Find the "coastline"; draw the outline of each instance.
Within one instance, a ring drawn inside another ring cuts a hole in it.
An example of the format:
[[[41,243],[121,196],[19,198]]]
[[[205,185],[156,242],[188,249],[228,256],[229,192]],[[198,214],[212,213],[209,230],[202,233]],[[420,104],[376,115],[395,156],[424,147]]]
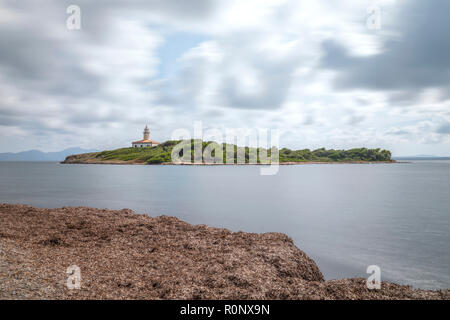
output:
[[[231,231],[202,225],[192,225],[173,217],[162,216],[156,217],[135,213],[129,209],[117,210],[97,209],[85,207],[66,207],[54,209],[42,209],[24,205],[0,204],[0,298],[5,299],[266,299],[450,299],[450,290],[436,291],[422,290],[383,281],[380,291],[366,289],[366,279],[358,278],[325,281],[315,262],[296,246],[288,236],[280,233],[267,233],[261,234]],[[67,277],[66,270],[72,264],[80,267],[82,279],[81,290],[68,290],[65,285]]]
[[[250,166],[248,165],[267,166],[272,164],[262,164],[260,163],[252,164],[244,163],[246,164],[226,163],[192,163],[184,162],[180,163],[166,162],[160,163],[150,164],[140,161],[131,161],[109,160],[101,161],[79,160],[66,159],[59,164],[98,164],[121,165],[148,165],[152,166],[157,165],[172,165],[195,166]],[[407,163],[407,162],[393,160],[389,161],[334,161],[316,161],[294,162],[285,162],[275,163],[271,165],[300,165],[323,164],[384,164],[403,163]]]
[[[226,156],[225,160],[222,155],[217,159],[200,157],[195,160],[190,157],[175,159],[172,156],[174,146],[183,143],[189,146],[192,153],[192,141],[167,141],[154,147],[146,148],[122,148],[97,152],[69,155],[60,164],[84,164],[145,165],[193,165],[197,166],[238,165],[299,165],[322,164],[364,164],[397,163],[391,157],[391,153],[387,150],[360,148],[345,150],[327,150],[323,148],[312,151],[308,149],[302,150],[292,150],[285,148],[281,149],[279,156],[271,160],[263,158],[260,156],[254,157],[252,163],[245,163],[250,161],[250,149],[246,147],[239,147],[235,145],[231,145],[235,151],[234,156]],[[245,154],[245,158],[238,158],[237,154],[239,150]],[[202,156],[204,151],[206,142],[202,142]],[[238,163],[241,159],[244,163]],[[257,150],[255,149],[254,151],[257,156]],[[215,163],[216,159],[220,163]]]

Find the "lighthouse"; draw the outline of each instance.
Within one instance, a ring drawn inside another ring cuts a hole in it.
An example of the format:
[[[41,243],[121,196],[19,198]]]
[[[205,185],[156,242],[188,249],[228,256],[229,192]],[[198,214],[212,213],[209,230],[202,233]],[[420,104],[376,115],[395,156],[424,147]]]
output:
[[[143,136],[143,140],[136,141],[132,142],[132,147],[135,148],[147,147],[151,147],[161,144],[158,142],[150,139],[150,131],[147,125],[146,125],[144,129]]]
[[[149,140],[150,136],[150,129],[149,131],[147,124],[146,126],[143,133],[143,140]]]

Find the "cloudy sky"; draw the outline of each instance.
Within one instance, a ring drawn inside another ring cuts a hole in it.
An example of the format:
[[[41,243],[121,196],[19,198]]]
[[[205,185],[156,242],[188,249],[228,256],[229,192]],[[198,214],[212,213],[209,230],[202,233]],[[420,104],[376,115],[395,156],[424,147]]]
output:
[[[396,155],[435,154],[450,157],[450,0],[385,0],[375,1],[355,0],[325,1],[279,0],[142,0],[130,1],[108,0],[0,0],[0,152],[34,149],[53,151],[75,146],[87,148],[106,149],[126,146],[141,137],[144,125],[149,124],[153,140],[166,141],[177,127],[192,130],[194,121],[201,121],[206,128],[268,128],[281,130],[280,145],[292,148],[346,148],[362,146],[388,148]],[[73,3],[81,8],[81,30],[68,30],[66,8]],[[369,28],[372,16],[371,5],[381,9],[380,29]]]

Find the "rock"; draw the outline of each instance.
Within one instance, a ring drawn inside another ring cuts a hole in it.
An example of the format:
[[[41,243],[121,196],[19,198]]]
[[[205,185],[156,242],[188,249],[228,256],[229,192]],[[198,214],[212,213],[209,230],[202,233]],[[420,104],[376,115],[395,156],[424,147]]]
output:
[[[161,216],[156,218],[135,213],[129,209],[115,211],[81,207],[54,209],[42,209],[22,205],[0,204],[0,285],[7,290],[0,290],[0,298],[42,299],[450,299],[449,291],[437,291],[415,290],[407,286],[383,282],[381,290],[368,290],[365,286],[365,279],[348,279],[325,281],[315,262],[293,244],[292,238],[280,233],[267,233],[263,234],[236,232],[202,225],[194,226],[173,217]],[[79,266],[81,274],[81,289],[69,290],[66,286],[69,266]]]

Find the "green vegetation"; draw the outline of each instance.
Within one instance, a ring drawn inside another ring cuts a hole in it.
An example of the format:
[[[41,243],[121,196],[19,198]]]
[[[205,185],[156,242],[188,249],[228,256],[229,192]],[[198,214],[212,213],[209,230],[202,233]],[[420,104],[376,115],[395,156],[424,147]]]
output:
[[[267,150],[262,148],[237,147],[236,145],[219,144],[211,141],[207,142],[199,140],[171,140],[154,147],[148,148],[124,148],[93,154],[96,161],[128,161],[151,164],[158,164],[168,162],[172,162],[172,152],[178,153],[182,162],[192,162],[195,158],[198,162],[213,163],[236,163],[238,158],[243,159],[240,163],[271,163],[270,159],[272,152],[276,152],[276,149]],[[391,161],[391,151],[376,149],[358,148],[347,150],[327,150],[323,148],[312,151],[308,149],[298,150],[292,150],[285,148],[279,149],[279,162],[336,162],[359,161]],[[202,154],[208,154],[209,156],[202,158]],[[177,149],[174,151],[175,145]]]
[[[356,148],[348,150],[327,150],[323,148],[312,151],[308,149],[292,151],[292,150],[286,148],[280,149],[280,162],[317,161],[335,162],[356,161],[391,161],[391,152],[387,150],[360,148]]]
[[[111,160],[130,161],[143,162],[151,164],[157,164],[165,162],[171,162],[171,154],[173,147],[180,141],[168,141],[166,142],[154,147],[136,148],[128,147],[130,148],[123,148],[110,151],[104,151],[99,153],[95,155],[95,158],[99,160]]]

